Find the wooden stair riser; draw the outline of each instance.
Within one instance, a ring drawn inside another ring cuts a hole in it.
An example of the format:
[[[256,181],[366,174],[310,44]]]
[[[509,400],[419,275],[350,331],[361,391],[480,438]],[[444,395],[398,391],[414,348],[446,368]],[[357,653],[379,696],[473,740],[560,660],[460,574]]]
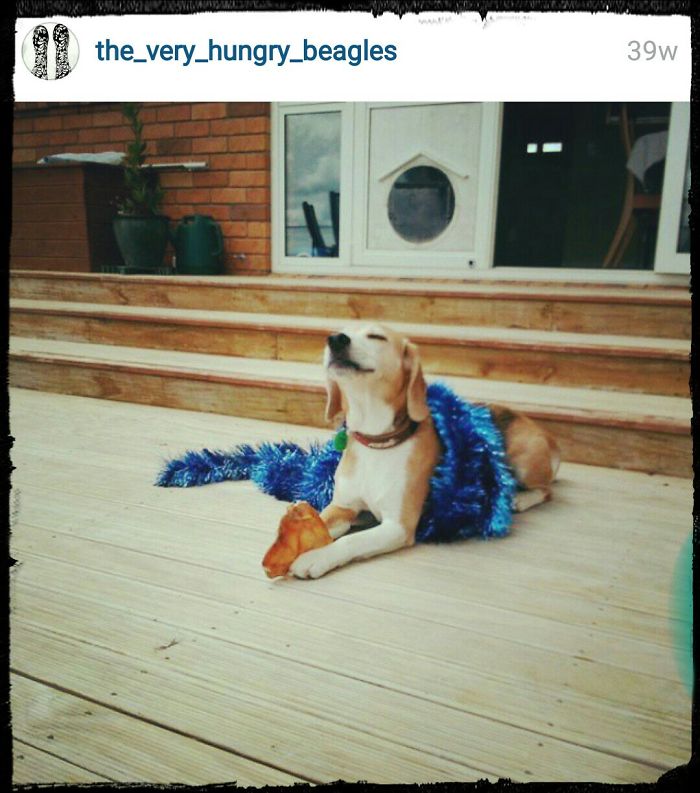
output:
[[[425,370],[430,373],[484,378],[502,381],[583,387],[594,387],[673,396],[687,396],[689,392],[689,361],[640,356],[605,355],[587,351],[534,349],[510,347],[500,341],[487,346],[470,342],[455,344],[447,341],[418,340]],[[228,327],[198,322],[184,323],[154,319],[146,321],[126,318],[99,318],[65,314],[38,313],[17,308],[11,315],[11,333],[17,336],[109,344],[245,357],[321,363],[326,332],[314,329],[288,330],[274,328]]]
[[[13,298],[143,306],[316,316],[331,316],[343,319],[363,318],[384,321],[420,321],[425,323],[518,328],[524,329],[689,339],[691,330],[690,308],[686,305],[671,305],[629,301],[606,301],[603,289],[599,298],[576,301],[555,296],[550,299],[490,295],[486,297],[393,293],[378,286],[375,292],[352,292],[315,288],[282,288],[273,284],[256,286],[201,284],[156,280],[152,283],[137,279],[86,279],[26,277],[16,273],[11,275],[11,293]]]
[[[152,369],[122,366],[85,365],[79,362],[41,360],[24,356],[10,356],[10,381],[12,386],[61,393],[171,407],[311,426],[324,427],[325,394],[322,387],[257,381],[236,381],[204,374],[161,372]],[[667,433],[638,427],[613,426],[539,415],[536,419],[551,430],[559,441],[564,459],[575,462],[685,477],[691,476],[692,442],[690,434]]]

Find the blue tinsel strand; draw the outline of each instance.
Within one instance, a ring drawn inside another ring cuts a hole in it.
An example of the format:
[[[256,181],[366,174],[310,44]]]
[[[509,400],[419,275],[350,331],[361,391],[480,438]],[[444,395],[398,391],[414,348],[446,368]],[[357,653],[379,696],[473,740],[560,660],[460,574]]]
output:
[[[420,542],[447,542],[474,536],[497,537],[506,535],[511,524],[512,502],[516,484],[506,461],[503,440],[486,406],[469,404],[440,382],[428,386],[428,403],[444,451],[432,477],[430,490],[415,537]],[[313,443],[307,451],[291,442],[264,443],[256,448],[244,444],[229,452],[187,452],[183,458],[168,462],[156,480],[156,485],[186,487],[227,480],[252,480],[264,492],[284,501],[306,500],[319,511],[331,502],[334,485],[334,475],[342,453],[334,450],[332,438],[324,445]]]

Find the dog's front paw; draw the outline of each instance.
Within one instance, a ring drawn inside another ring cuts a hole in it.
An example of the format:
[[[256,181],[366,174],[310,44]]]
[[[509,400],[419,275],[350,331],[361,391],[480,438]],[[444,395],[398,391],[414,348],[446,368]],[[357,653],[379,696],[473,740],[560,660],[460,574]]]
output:
[[[298,557],[291,565],[290,571],[295,577],[303,579],[310,578],[316,579],[324,575],[337,565],[332,554],[328,552],[332,546],[326,547],[308,551]]]

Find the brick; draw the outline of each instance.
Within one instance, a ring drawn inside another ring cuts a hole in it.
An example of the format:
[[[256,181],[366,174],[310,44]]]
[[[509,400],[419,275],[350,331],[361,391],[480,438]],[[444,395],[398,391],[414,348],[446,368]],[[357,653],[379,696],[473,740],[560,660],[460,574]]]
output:
[[[166,156],[188,154],[192,154],[192,140],[185,138],[180,139],[176,138],[163,138],[156,141],[156,150],[157,154]]]
[[[165,172],[160,173],[160,183],[164,188],[189,187],[193,187],[193,174],[188,172],[179,172],[181,171],[169,172],[165,171]]]
[[[39,116],[34,119],[33,127],[35,131],[45,131],[58,130],[62,129],[62,118],[58,115],[49,115],[45,116]]]
[[[229,178],[228,173],[221,171],[196,171],[192,173],[194,186],[201,187],[222,187],[229,186]]]
[[[91,127],[78,130],[78,143],[103,143],[109,141],[110,137],[109,130],[105,128],[100,128]]]
[[[236,135],[245,133],[245,125],[246,119],[242,118],[238,118],[234,119],[225,119],[213,120],[211,123],[211,128],[212,134],[223,135]]]
[[[210,123],[205,120],[201,120],[197,121],[188,121],[175,124],[175,133],[179,136],[199,137],[209,135],[210,133]]]
[[[269,171],[241,171],[238,170],[230,172],[228,179],[228,184],[233,187],[265,187],[270,185],[270,175]]]
[[[62,125],[63,129],[82,129],[94,126],[93,125],[93,119],[92,114],[84,114],[70,113],[72,114],[67,114],[62,117]]]
[[[217,103],[195,103],[191,105],[192,120],[221,118],[226,115],[226,103],[221,102]]]
[[[17,163],[34,162],[38,159],[36,149],[30,148],[15,148],[13,151],[13,162]]]
[[[258,135],[236,135],[228,137],[228,151],[233,152],[257,152],[269,150],[269,140],[266,135],[260,134]]]
[[[144,125],[148,123],[155,123],[157,120],[157,106],[146,106],[142,105],[140,113],[140,118]],[[155,103],[150,103],[150,105],[155,105]]]
[[[229,207],[228,217],[232,220],[265,221],[270,219],[270,209],[269,205],[261,204],[256,205],[244,204],[236,204]]]
[[[266,239],[257,239],[230,237],[225,239],[225,248],[232,253],[261,254],[269,254],[270,250],[270,241]]]
[[[248,222],[248,236],[254,238],[269,238],[271,233],[271,224],[267,222]]]
[[[260,188],[246,188],[245,193],[245,199],[246,203],[254,204],[269,203],[270,201],[270,189],[262,187]]]
[[[131,129],[125,126],[110,128],[110,140],[114,142],[122,142],[134,139],[133,138],[133,133]]]
[[[244,123],[245,132],[250,133],[270,132],[270,119],[268,116],[260,117],[251,117],[243,119]]]
[[[53,131],[46,136],[46,141],[47,145],[69,146],[78,143],[78,135],[76,130],[71,130],[69,131]]]
[[[175,201],[178,203],[189,203],[194,204],[209,203],[211,199],[211,191],[207,188],[189,188],[175,191]]]
[[[225,152],[227,139],[224,137],[206,137],[204,138],[194,138],[192,141],[192,153],[214,153]]]
[[[174,105],[156,108],[156,117],[158,122],[173,121],[186,121],[191,119],[191,106],[187,104],[177,104],[179,105]]]
[[[261,153],[254,153],[245,155],[245,167],[251,170],[262,169],[269,170],[271,166],[270,163],[270,158],[269,151]]]
[[[236,237],[246,237],[249,223],[241,221],[228,221],[221,223],[222,234],[225,238]]]
[[[21,133],[13,135],[13,145],[20,148],[29,148],[46,143],[47,137],[47,133],[43,132],[31,132],[27,133]]]
[[[101,126],[115,127],[124,124],[124,115],[119,111],[106,111],[102,112],[95,112],[93,120],[93,125],[97,127]]]
[[[16,114],[13,123],[13,130],[17,133],[31,132],[34,128],[34,119],[27,117],[18,117]]]
[[[209,160],[209,165],[212,170],[225,170],[242,169],[247,167],[247,159],[245,154],[212,154]]]
[[[166,193],[166,197],[164,200],[164,207],[167,211],[167,213],[173,223],[188,215],[195,214],[196,211],[194,206],[190,205],[184,205],[168,202]]]
[[[144,139],[151,140],[163,138],[169,138],[174,137],[175,133],[173,124],[168,122],[169,123],[162,123],[144,124],[143,129],[143,135]]]
[[[246,192],[244,189],[227,187],[225,188],[215,188],[211,190],[211,203],[239,203],[245,201],[246,197]]]
[[[270,102],[229,102],[226,108],[226,115],[231,118],[238,117],[269,115],[270,109]]]
[[[214,219],[220,222],[228,220],[230,207],[227,205],[210,205],[206,210],[206,214],[210,216]]]

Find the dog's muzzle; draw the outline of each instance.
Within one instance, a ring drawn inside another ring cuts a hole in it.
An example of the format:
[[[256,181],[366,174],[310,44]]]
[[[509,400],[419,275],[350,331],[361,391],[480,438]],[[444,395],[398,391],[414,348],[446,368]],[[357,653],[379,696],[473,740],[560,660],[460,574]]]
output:
[[[364,373],[373,372],[374,370],[363,367],[351,358],[349,350],[351,343],[350,337],[343,333],[340,333],[328,336],[327,342],[330,353],[329,366],[338,369],[352,370],[358,372]]]
[[[351,341],[350,337],[343,333],[337,333],[339,334],[329,335],[327,341],[330,350],[335,355],[345,352],[350,345]]]

